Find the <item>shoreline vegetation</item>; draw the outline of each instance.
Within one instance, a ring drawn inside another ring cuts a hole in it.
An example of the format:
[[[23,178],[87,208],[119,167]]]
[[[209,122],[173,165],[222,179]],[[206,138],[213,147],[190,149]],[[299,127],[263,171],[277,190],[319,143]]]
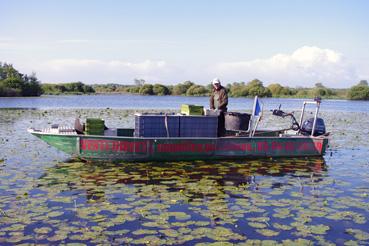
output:
[[[153,84],[146,83],[144,79],[134,79],[134,85],[125,85],[112,83],[87,85],[81,82],[59,83],[41,83],[33,72],[30,76],[19,72],[10,64],[0,62],[0,97],[38,96],[45,95],[63,95],[102,94],[127,94],[150,95],[206,96],[210,95],[212,88],[212,84],[204,85],[200,85],[190,81],[187,81],[173,85],[164,85],[159,83]],[[260,97],[301,98],[321,97],[327,99],[369,100],[369,88],[367,80],[362,80],[356,85],[349,88],[342,89],[328,88],[321,83],[316,83],[314,88],[308,88],[298,87],[294,88],[275,83],[264,86],[263,82],[257,79],[246,82],[235,82],[224,85],[228,92],[230,97],[253,97],[257,95]]]

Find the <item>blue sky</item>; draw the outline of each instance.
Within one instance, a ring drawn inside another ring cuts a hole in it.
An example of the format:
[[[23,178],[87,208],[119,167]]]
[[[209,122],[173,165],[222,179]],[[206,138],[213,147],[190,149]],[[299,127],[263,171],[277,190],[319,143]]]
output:
[[[34,71],[42,82],[57,82],[80,81],[87,83],[132,83],[134,78],[142,78],[152,83],[172,84],[190,80],[200,84],[206,84],[217,76],[225,83],[237,81],[248,81],[258,77],[266,85],[277,82],[288,86],[311,86],[319,82],[331,87],[349,87],[363,79],[369,80],[369,1],[360,0],[352,1],[327,0],[323,1],[171,1],[91,1],[75,0],[51,1],[29,0],[0,0],[1,25],[0,38],[0,61],[11,63],[21,72],[28,73]]]

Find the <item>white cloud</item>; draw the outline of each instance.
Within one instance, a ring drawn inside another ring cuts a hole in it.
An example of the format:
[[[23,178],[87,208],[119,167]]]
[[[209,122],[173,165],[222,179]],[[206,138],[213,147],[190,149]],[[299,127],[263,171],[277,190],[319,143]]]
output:
[[[141,78],[151,82],[156,82],[168,79],[168,73],[174,69],[169,69],[167,63],[164,61],[155,61],[147,60],[140,62],[130,62],[117,60],[107,61],[92,59],[58,59],[56,60],[49,61],[42,65],[38,73],[41,79],[45,82],[57,82],[78,81],[82,81],[86,83],[106,83],[110,82],[119,83],[131,83],[134,78]]]
[[[266,59],[258,59],[250,61],[230,62],[224,62],[216,65],[216,69],[220,75],[231,81],[247,81],[254,78],[258,78],[267,83],[278,82],[283,85],[296,86],[313,86],[315,83],[320,82],[329,87],[346,87],[358,81],[358,77],[354,68],[346,60],[342,54],[336,51],[328,49],[322,49],[317,47],[305,46],[296,50],[291,54],[278,54]]]
[[[125,84],[132,83],[134,78],[141,78],[151,83],[158,83],[171,84],[189,80],[199,83],[209,83],[213,77],[218,77],[225,83],[237,81],[243,81],[247,82],[255,78],[262,80],[266,85],[277,82],[285,86],[297,86],[312,87],[315,83],[320,82],[329,87],[350,87],[361,79],[367,79],[361,76],[367,74],[366,66],[367,62],[363,61],[363,66],[354,65],[360,73],[356,73],[354,66],[349,63],[341,53],[330,49],[323,49],[316,47],[304,46],[289,54],[276,54],[269,58],[235,62],[222,62],[215,64],[206,64],[195,55],[192,62],[175,63],[162,60],[154,60],[150,59],[138,61],[91,59],[57,59],[41,62],[36,60],[15,64],[24,71],[35,71],[39,79],[44,82],[58,82],[81,81],[85,83],[108,83],[112,82]]]

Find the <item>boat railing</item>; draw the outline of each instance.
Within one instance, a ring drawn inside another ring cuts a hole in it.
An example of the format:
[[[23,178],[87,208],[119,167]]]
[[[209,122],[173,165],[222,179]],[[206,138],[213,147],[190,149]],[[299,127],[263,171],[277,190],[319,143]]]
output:
[[[303,103],[303,107],[302,107],[300,119],[299,124],[301,126],[303,122],[304,115],[306,106],[307,104],[311,104],[316,106],[315,111],[313,124],[311,134],[311,136],[313,136],[315,131],[316,126],[317,118],[319,112],[321,100],[322,99],[318,97],[313,99],[315,100],[313,101],[304,101]]]

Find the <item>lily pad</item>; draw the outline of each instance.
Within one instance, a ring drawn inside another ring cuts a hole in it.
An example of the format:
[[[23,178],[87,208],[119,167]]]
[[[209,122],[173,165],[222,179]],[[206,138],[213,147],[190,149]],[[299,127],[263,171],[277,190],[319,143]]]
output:
[[[279,232],[278,231],[274,231],[269,229],[257,229],[256,231],[260,234],[264,236],[270,237],[279,235]]]
[[[49,227],[42,227],[38,228],[35,228],[34,231],[35,233],[46,234],[50,233],[53,229]]]
[[[349,228],[351,229],[346,229],[346,231],[347,233],[352,235],[358,240],[369,240],[369,233],[361,230],[359,229],[353,229]]]

